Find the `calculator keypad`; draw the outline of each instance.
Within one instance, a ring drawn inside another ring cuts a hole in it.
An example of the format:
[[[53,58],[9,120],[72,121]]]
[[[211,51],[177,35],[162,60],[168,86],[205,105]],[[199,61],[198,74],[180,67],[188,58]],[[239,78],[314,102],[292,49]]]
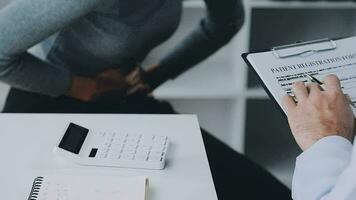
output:
[[[122,161],[132,161],[134,166],[134,162],[140,162],[142,165],[142,162],[155,162],[160,163],[164,162],[165,156],[167,150],[168,142],[168,138],[165,136],[154,135],[138,134],[127,134],[112,132],[98,132],[97,134],[98,138],[101,142],[101,146],[99,146],[97,153],[95,157],[101,159],[108,159]]]

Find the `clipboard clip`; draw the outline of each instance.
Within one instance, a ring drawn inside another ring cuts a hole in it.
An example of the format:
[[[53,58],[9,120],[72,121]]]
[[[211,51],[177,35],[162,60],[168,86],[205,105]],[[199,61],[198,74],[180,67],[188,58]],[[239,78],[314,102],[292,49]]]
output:
[[[321,52],[335,50],[337,47],[337,45],[335,41],[327,38],[323,39],[322,39],[304,42],[298,42],[294,44],[285,45],[281,46],[274,47],[271,49],[273,53],[276,57],[280,59],[298,56],[306,55],[310,55],[315,53],[319,53]],[[330,46],[319,48],[310,49],[306,50],[301,50],[296,52],[285,54],[283,54],[279,51],[295,47],[299,47],[308,45],[322,43],[323,43],[327,42],[331,45]]]

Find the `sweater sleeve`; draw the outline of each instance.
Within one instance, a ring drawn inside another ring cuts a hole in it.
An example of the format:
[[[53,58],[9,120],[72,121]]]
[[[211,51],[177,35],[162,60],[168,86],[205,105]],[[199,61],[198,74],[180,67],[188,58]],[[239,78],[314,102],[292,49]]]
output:
[[[100,0],[13,0],[10,4],[0,10],[0,81],[4,82],[13,87],[29,91],[43,94],[51,96],[58,96],[63,94],[70,88],[71,76],[70,72],[63,68],[58,68],[38,59],[26,52],[29,48],[37,44],[49,36],[59,31],[81,17],[87,14],[99,4]]]
[[[182,73],[210,56],[230,41],[233,37],[240,29],[244,21],[244,12],[241,0],[205,0],[208,12],[207,16],[202,20],[195,30],[189,35],[174,49],[161,59],[160,66],[152,77],[149,77],[149,81],[152,86],[155,87],[167,80],[175,78]]]

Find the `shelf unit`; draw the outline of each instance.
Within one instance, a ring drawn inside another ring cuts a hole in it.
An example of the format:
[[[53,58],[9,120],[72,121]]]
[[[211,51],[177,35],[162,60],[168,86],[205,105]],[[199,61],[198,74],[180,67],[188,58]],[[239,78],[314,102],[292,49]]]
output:
[[[246,15],[245,23],[238,35],[225,47],[215,55],[184,74],[175,80],[168,82],[154,92],[155,96],[160,99],[170,101],[175,106],[176,110],[182,113],[197,113],[202,127],[206,129],[234,149],[240,152],[244,153],[245,147],[245,141],[247,102],[250,100],[260,99],[265,100],[269,98],[263,89],[259,87],[248,87],[248,69],[240,56],[243,52],[248,52],[250,47],[250,33],[252,26],[252,10],[261,9],[277,9],[281,10],[306,9],[341,9],[356,9],[356,4],[353,2],[335,2],[319,1],[313,2],[289,1],[245,0],[244,3]],[[286,161],[287,163],[274,163],[265,167],[290,187],[293,168],[294,157]],[[195,19],[201,17],[202,12],[205,8],[204,2],[199,0],[189,1],[184,4],[183,27],[186,19]],[[190,21],[184,29],[191,29],[194,24]],[[169,44],[162,49],[169,47]],[[195,13],[196,17],[191,13]],[[224,68],[221,70],[222,64]],[[178,30],[187,33],[186,31]]]
[[[170,100],[174,102],[178,100],[185,100],[190,102],[196,100],[211,100],[227,102],[223,100],[229,100],[230,103],[235,102],[233,107],[236,109],[236,116],[245,116],[245,101],[248,99],[267,99],[268,97],[263,88],[247,88],[247,69],[245,64],[240,57],[241,53],[247,52],[249,48],[249,40],[251,21],[251,9],[258,8],[307,9],[305,8],[336,9],[345,9],[356,8],[356,4],[352,2],[328,2],[324,1],[310,2],[292,1],[288,2],[261,0],[252,0],[250,1],[244,1],[246,12],[246,20],[244,25],[238,34],[229,45],[218,52],[218,53],[181,76],[174,80],[169,81],[157,89],[153,94],[158,98],[164,100]],[[244,128],[244,117],[238,117],[239,121],[233,123],[239,127],[230,128],[229,136],[222,136],[228,144],[238,151],[243,152]],[[198,16],[201,17],[202,10],[205,10],[205,3],[201,0],[191,0],[184,3],[185,12],[199,13]],[[187,27],[193,28],[191,21]],[[163,45],[163,49],[170,45]],[[179,108],[179,110],[185,111],[188,109],[183,109]],[[188,17],[193,17],[189,13]],[[158,51],[161,55],[163,51]],[[186,30],[181,32],[187,33]],[[217,136],[221,135],[220,132]]]

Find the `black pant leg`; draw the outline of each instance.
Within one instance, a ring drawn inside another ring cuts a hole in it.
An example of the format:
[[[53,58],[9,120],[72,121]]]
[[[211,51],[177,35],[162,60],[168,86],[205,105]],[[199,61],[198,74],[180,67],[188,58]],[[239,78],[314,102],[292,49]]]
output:
[[[105,101],[97,102],[83,102],[66,96],[62,96],[54,98],[39,94],[24,91],[12,88],[7,97],[3,112],[6,113],[91,113],[100,114],[98,113],[107,114],[177,114],[169,103],[159,101],[155,99],[140,95],[140,96],[131,97],[124,102]]]
[[[2,112],[5,113],[85,113],[87,106],[88,108],[87,104],[75,99],[63,96],[55,98],[50,97],[45,95],[38,94],[12,88],[9,92],[8,96],[7,96],[4,108]]]
[[[291,195],[290,190],[264,169],[246,158],[218,140],[203,130],[202,131],[207,153],[215,185],[219,199],[226,200],[271,200],[286,200],[291,199]]]

